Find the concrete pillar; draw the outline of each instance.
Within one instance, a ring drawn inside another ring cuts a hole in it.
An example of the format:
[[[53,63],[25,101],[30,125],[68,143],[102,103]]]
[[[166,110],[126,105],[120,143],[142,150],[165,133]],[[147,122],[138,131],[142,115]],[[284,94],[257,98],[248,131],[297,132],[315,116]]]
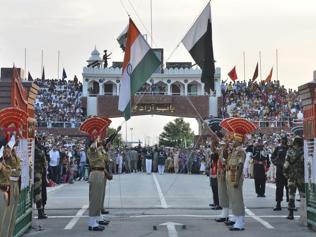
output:
[[[201,90],[199,95],[204,95],[205,91],[204,93],[205,87],[204,83],[201,83]]]
[[[117,83],[116,84],[116,95],[119,95],[119,88],[120,86],[119,85],[121,84]]]
[[[97,94],[102,95],[104,95],[104,88],[103,87],[104,83],[100,83],[99,81],[99,93]]]
[[[168,84],[168,92],[167,90],[168,95],[171,95],[171,84]]]
[[[183,84],[185,85],[184,88],[184,95],[187,96],[188,94],[188,84],[186,83],[187,84]]]
[[[86,82],[86,78],[83,78],[82,94],[84,96],[88,96],[88,82]]]

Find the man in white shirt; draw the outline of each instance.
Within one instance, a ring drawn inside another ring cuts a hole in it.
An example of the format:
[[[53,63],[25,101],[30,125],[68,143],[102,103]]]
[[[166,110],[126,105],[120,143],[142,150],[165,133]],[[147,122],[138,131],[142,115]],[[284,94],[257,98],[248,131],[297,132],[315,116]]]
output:
[[[60,154],[56,147],[53,147],[53,148],[49,153],[50,160],[49,163],[50,174],[51,178],[55,183],[59,183],[59,170]]]

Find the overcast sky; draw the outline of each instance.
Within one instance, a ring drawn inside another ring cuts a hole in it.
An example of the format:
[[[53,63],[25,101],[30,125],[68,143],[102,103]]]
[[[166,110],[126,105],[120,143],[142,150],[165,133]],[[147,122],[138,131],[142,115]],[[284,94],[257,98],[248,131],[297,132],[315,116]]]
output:
[[[0,0],[0,66],[12,66],[13,62],[18,66],[24,68],[24,49],[27,48],[27,70],[35,77],[40,77],[41,59],[41,50],[44,49],[44,62],[46,77],[57,78],[57,50],[61,51],[61,67],[65,67],[68,76],[72,78],[75,74],[81,78],[82,68],[95,45],[99,50],[108,49],[112,53],[112,59],[120,62],[123,58],[123,54],[115,39],[128,23],[128,18],[124,6],[143,34],[150,34],[150,0],[11,0]],[[273,65],[274,69],[273,78],[276,78],[275,69],[276,64],[275,53],[277,48],[279,52],[279,79],[286,87],[295,89],[300,85],[312,80],[312,73],[316,66],[316,0],[212,0],[212,13],[214,54],[217,62],[217,66],[222,68],[222,78],[226,79],[227,72],[236,64],[238,77],[243,79],[243,51],[246,55],[246,80],[251,77],[258,59],[259,50],[262,54],[262,76],[264,80]],[[153,46],[164,48],[165,59],[169,58],[169,61],[186,61],[193,60],[181,44],[171,56],[171,54],[207,2],[206,0],[153,0]],[[164,124],[173,117],[146,116],[142,118],[138,117],[132,119],[128,126],[133,128],[133,139],[143,139],[148,135],[152,138],[158,136]],[[195,131],[197,126],[193,119],[192,125]],[[114,122],[114,126],[120,123],[121,119]]]

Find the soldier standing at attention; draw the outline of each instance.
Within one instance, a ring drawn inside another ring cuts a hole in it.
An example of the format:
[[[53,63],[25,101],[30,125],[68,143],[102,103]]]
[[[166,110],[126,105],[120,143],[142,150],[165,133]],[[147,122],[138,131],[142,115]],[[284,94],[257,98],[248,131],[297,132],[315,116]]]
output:
[[[89,228],[87,228],[91,231],[103,231],[104,227],[99,225],[107,225],[108,221],[102,220],[101,211],[103,207],[103,203],[102,202],[104,193],[103,190],[105,187],[105,157],[103,152],[103,148],[99,142],[100,138],[99,139],[99,135],[92,143],[88,149],[87,153],[90,166],[89,185]]]
[[[272,154],[271,159],[272,163],[276,166],[276,203],[277,201],[276,207],[272,210],[277,211],[278,211],[282,210],[281,205],[281,203],[283,199],[284,187],[285,187],[287,191],[287,196],[288,194],[287,181],[283,173],[283,168],[287,151],[288,149],[288,141],[286,136],[281,137],[281,145],[275,148],[274,152]]]
[[[36,207],[38,211],[38,219],[44,219],[48,218],[44,211],[43,198],[43,183],[42,185],[43,179],[43,173],[46,167],[46,160],[45,153],[41,146],[39,137],[35,137],[35,145],[34,166],[34,200],[36,204]]]
[[[288,150],[287,153],[284,165],[284,175],[288,180],[289,196],[289,200],[288,207],[289,213],[286,219],[294,220],[293,212],[295,209],[295,197],[296,189],[298,189],[302,203],[305,202],[304,178],[304,152],[303,147],[304,143],[302,138],[296,135],[293,142],[293,147]],[[302,213],[301,217],[307,215]]]
[[[4,223],[6,214],[8,209],[10,197],[10,182],[11,170],[10,166],[6,165],[4,159],[6,158],[3,153],[4,153],[4,144],[2,144],[2,147],[0,144],[0,236],[5,236],[5,232],[7,228]]]
[[[245,221],[244,219],[245,213],[245,209],[243,199],[242,187],[243,185],[243,167],[246,157],[245,151],[243,150],[242,143],[243,139],[242,135],[238,134],[234,134],[233,151],[232,149],[231,157],[228,161],[228,170],[226,174],[226,177],[228,185],[227,188],[230,195],[232,212],[235,218],[235,223],[231,223],[232,227],[229,229],[233,231],[238,230],[244,230]]]
[[[269,166],[269,158],[267,153],[265,152],[263,143],[261,138],[259,138],[255,145],[254,144],[252,159],[253,157],[253,172],[255,184],[255,190],[258,198],[259,197],[265,197],[266,174],[266,171]]]
[[[222,211],[220,216],[214,220],[217,222],[223,222],[228,221],[229,213],[229,198],[227,190],[226,179],[226,172],[228,156],[229,142],[228,136],[226,136],[220,143],[219,160],[218,158],[217,167],[217,176],[218,188],[219,206],[222,207]]]
[[[16,145],[15,136],[12,136],[11,140],[9,141],[8,145],[5,149],[7,154],[7,159],[6,157],[5,163],[11,167],[10,186],[10,201],[9,199],[10,204],[6,213],[5,220],[5,226],[7,226],[7,232],[5,236],[12,237],[15,226],[16,218],[16,213],[19,200],[20,188],[20,184],[19,182],[21,174],[21,169],[20,160],[17,156],[14,147]]]
[[[239,118],[233,118],[229,119],[226,119],[221,122],[221,127],[233,135],[233,139],[232,150],[227,152],[230,157],[227,162],[227,169],[226,176],[227,188],[229,196],[230,203],[235,222],[226,223],[233,226],[229,227],[231,231],[240,231],[244,230],[245,224],[245,208],[243,198],[243,175],[244,163],[246,158],[246,154],[243,146],[243,142],[247,134],[252,132],[256,130],[257,128],[253,123],[245,119]]]

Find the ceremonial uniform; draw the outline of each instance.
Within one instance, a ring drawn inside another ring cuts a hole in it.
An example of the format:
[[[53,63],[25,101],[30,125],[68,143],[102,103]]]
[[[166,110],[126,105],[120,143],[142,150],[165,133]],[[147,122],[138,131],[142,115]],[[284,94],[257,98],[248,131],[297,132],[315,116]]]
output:
[[[284,176],[288,179],[289,197],[289,202],[288,206],[289,212],[288,219],[294,219],[293,212],[295,208],[295,197],[296,189],[298,189],[301,199],[302,204],[305,200],[304,179],[304,161],[303,140],[300,138],[295,138],[296,140],[300,139],[301,144],[299,145],[295,143],[298,143],[294,140],[293,148],[290,148],[287,152],[287,153],[284,165]]]
[[[218,218],[214,219],[218,222],[223,222],[228,220],[229,212],[229,198],[227,190],[226,178],[226,174],[227,162],[229,158],[228,155],[228,144],[224,144],[220,149],[218,162],[217,160],[217,174],[218,190],[219,206],[223,208],[221,214]]]
[[[281,203],[283,200],[284,186],[286,189],[287,198],[288,200],[288,195],[287,180],[284,175],[283,172],[283,168],[288,147],[286,143],[287,143],[287,139],[286,138],[282,138],[283,142],[283,144],[275,148],[274,152],[272,154],[271,159],[272,163],[276,166],[276,200],[277,204],[274,210],[277,211],[281,210]]]
[[[105,166],[105,171],[104,169],[105,175],[105,179],[104,183],[105,183],[104,187],[102,188],[103,196],[101,203],[102,207],[101,213],[103,214],[107,214],[110,212],[105,210],[107,209],[104,208],[104,203],[106,191],[107,178],[112,179],[112,175],[110,175],[109,171],[108,173],[109,169],[108,168],[110,164],[110,160],[106,151],[102,149],[102,152],[104,156]]]
[[[40,147],[40,143],[35,145],[34,166],[34,199],[38,213],[38,217],[39,219],[43,219],[47,218],[46,214],[44,213],[43,196],[43,172],[45,171],[47,164],[44,150]]]
[[[219,204],[218,185],[217,174],[217,167],[219,156],[217,148],[214,145],[212,153],[210,156],[211,158],[210,163],[211,161],[210,170],[210,184],[212,189],[213,197],[213,205],[214,205],[212,209],[217,210],[221,209],[221,208]]]
[[[5,164],[2,159],[2,161],[0,161],[0,235],[1,237],[5,237],[6,235],[7,227],[5,224],[5,220],[6,214],[8,210],[10,197],[10,181],[11,171],[11,167]]]
[[[255,184],[255,190],[258,197],[265,197],[266,174],[266,171],[269,166],[269,159],[268,155],[264,150],[263,146],[258,144],[254,146],[253,151],[253,157],[252,155],[253,161],[253,172]]]
[[[257,128],[253,123],[245,119],[239,118],[229,118],[222,121],[220,125],[228,132],[231,133],[234,142],[231,150],[228,154],[226,177],[227,186],[231,209],[234,217],[234,221],[228,222],[227,225],[234,225],[229,229],[232,231],[239,231],[244,230],[245,224],[245,208],[243,198],[243,193],[242,189],[243,183],[243,172],[246,155],[245,151],[242,146],[243,140],[244,142],[245,135],[256,130]]]
[[[12,151],[12,152],[11,156],[10,156],[5,159],[5,163],[9,166],[11,167],[10,186],[10,197],[9,201],[10,205],[8,207],[5,217],[5,226],[7,227],[7,231],[5,235],[4,236],[12,237],[14,231],[16,219],[16,213],[19,200],[20,188],[20,183],[21,169],[20,160],[16,155],[15,151]]]
[[[89,230],[95,230],[99,229],[104,230],[97,224],[101,221],[100,219],[101,215],[101,211],[103,207],[103,202],[102,204],[104,194],[103,190],[105,186],[105,157],[103,153],[103,149],[100,147],[95,148],[89,147],[87,153],[90,166],[89,185],[89,214],[90,218],[89,223]]]
[[[228,159],[226,176],[228,193],[229,193],[229,198],[231,206],[232,212],[235,218],[235,222],[233,228],[237,228],[240,230],[244,229],[245,222],[244,220],[245,212],[245,208],[243,198],[242,188],[243,184],[243,166],[245,161],[246,155],[241,145],[235,144],[231,154],[231,158]]]

